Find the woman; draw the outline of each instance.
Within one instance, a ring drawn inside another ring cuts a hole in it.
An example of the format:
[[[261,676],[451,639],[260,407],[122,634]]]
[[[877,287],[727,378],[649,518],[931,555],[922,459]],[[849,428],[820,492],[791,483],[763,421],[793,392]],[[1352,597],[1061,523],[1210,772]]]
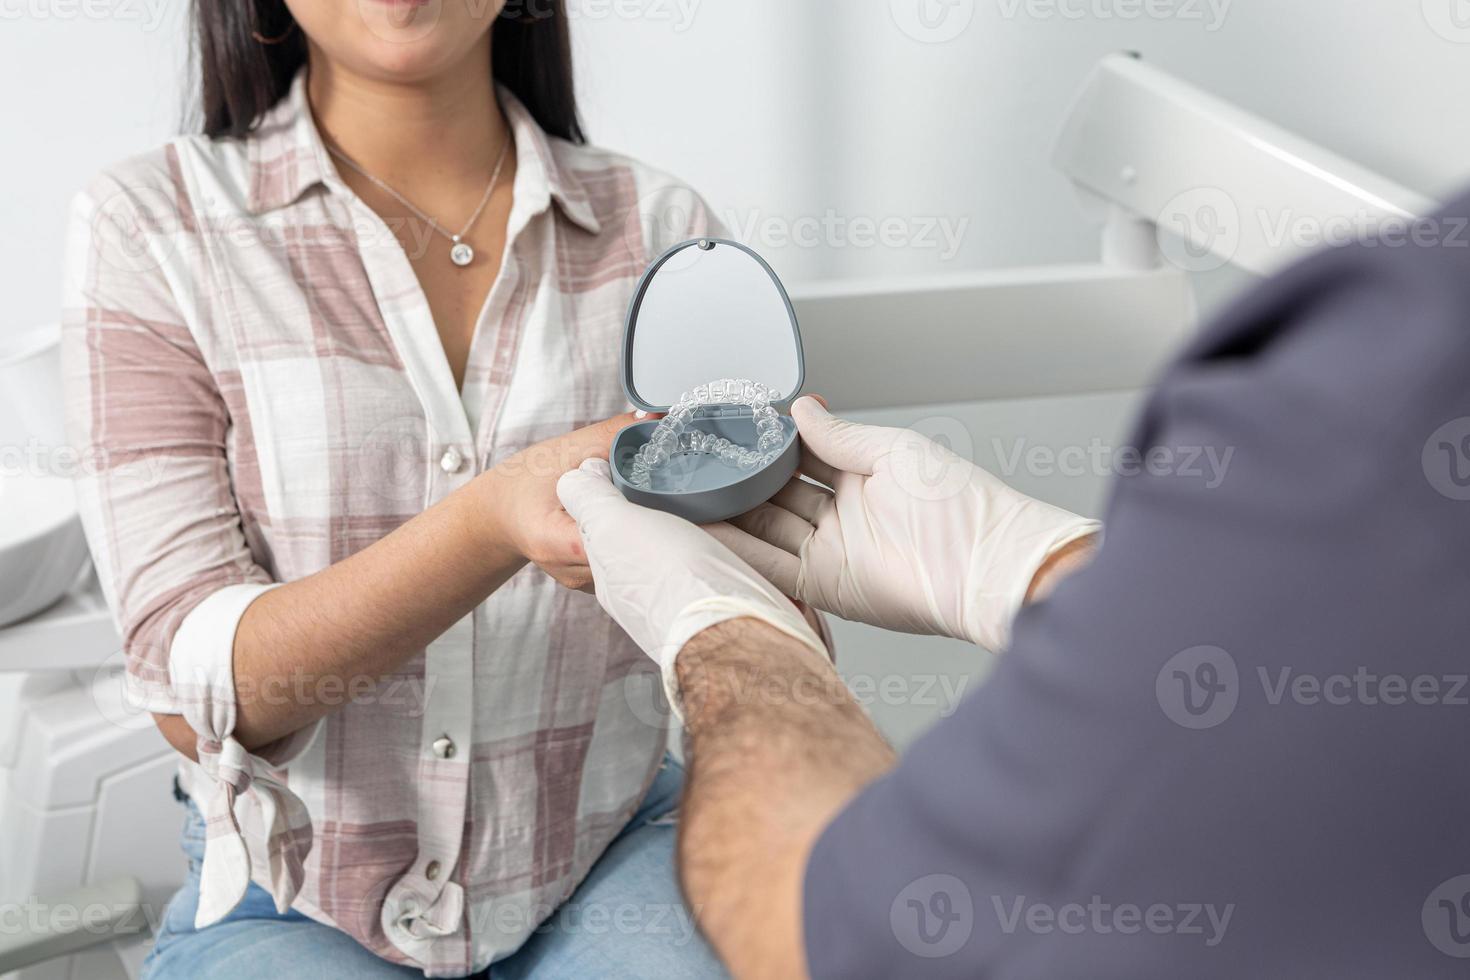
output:
[[[145,971],[148,977],[469,976],[495,962],[494,976],[707,976],[719,971],[680,903],[670,861],[679,767],[664,758],[665,726],[641,699],[657,690],[643,656],[580,589],[590,581],[574,526],[554,497],[556,477],[605,449],[628,417],[617,378],[621,320],[636,278],[656,249],[640,215],[681,215],[674,237],[705,235],[710,223],[697,196],[647,167],[583,145],[574,106],[564,11],[558,1],[502,17],[499,5],[429,0],[256,0],[195,7],[205,131],[108,171],[76,202],[65,348],[73,435],[105,464],[78,489],[97,568],[125,636],[130,688],[180,753],[190,879],[171,904]],[[160,460],[161,480],[137,478],[139,456]]]

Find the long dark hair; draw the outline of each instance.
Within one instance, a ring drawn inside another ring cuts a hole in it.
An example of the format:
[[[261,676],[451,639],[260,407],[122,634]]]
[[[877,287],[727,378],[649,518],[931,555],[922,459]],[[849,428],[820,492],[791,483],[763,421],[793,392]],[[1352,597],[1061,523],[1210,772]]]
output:
[[[307,42],[282,0],[195,0],[192,11],[196,61],[200,72],[204,134],[214,138],[245,136],[257,125],[264,113],[285,95],[294,77],[307,60]],[[585,139],[577,114],[564,0],[510,0],[493,32],[491,58],[495,78],[517,96],[545,132],[581,144]]]

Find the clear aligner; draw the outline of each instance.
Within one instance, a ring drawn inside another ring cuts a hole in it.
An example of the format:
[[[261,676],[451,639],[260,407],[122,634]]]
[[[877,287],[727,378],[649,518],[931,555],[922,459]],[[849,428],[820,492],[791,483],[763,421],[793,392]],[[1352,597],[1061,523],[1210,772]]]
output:
[[[780,399],[780,393],[759,382],[737,379],[722,379],[698,386],[682,395],[658,424],[652,436],[635,454],[629,473],[629,482],[642,489],[649,488],[653,473],[677,454],[701,453],[715,456],[725,463],[744,469],[756,469],[769,463],[778,455],[785,440],[785,433],[778,413],[771,403]],[[687,429],[696,411],[704,406],[722,404],[750,406],[757,433],[757,443],[754,449],[734,444],[730,440],[699,429]]]

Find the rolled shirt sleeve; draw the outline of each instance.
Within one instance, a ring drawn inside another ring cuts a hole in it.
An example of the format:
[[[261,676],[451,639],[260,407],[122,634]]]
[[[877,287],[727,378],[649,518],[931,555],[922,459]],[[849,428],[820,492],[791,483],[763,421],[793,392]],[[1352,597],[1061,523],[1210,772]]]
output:
[[[1469,950],[1461,917],[1470,874],[1470,796],[1464,785],[1466,573],[1470,531],[1470,254],[1463,237],[1470,201],[1461,201],[1432,224],[1454,238],[1429,247],[1355,246],[1316,258],[1238,304],[1163,376],[1131,441],[1135,472],[1118,479],[1108,511],[1108,539],[1094,562],[1018,618],[1011,651],[984,685],[836,817],[813,848],[805,875],[804,929],[810,974],[822,977],[1460,976]]]
[[[202,804],[209,827],[197,925],[208,925],[232,909],[251,881],[252,861],[233,809],[243,796],[261,808],[270,835],[255,865],[269,880],[278,908],[288,908],[302,881],[302,863],[311,846],[310,818],[280,772],[310,744],[318,726],[311,726],[252,755],[233,737],[238,703],[233,674],[233,638],[247,606],[276,583],[250,552],[233,492],[229,447],[235,435],[217,379],[188,325],[197,290],[209,288],[201,256],[189,253],[192,220],[177,171],[160,161],[124,167],[125,177],[102,177],[75,200],[70,214],[62,341],[69,441],[80,462],[76,478],[78,507],[104,592],[123,638],[128,696],[139,709],[183,716],[197,734],[198,761],[214,788]]]

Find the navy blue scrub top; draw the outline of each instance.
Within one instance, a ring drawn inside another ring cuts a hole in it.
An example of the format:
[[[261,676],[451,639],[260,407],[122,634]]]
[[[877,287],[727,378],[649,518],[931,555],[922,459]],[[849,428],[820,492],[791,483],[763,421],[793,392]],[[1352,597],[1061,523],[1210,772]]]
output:
[[[1204,332],[1161,379],[1131,440],[1150,465],[1114,483],[1104,544],[1095,562],[1018,618],[1012,646],[988,682],[843,810],[818,841],[805,873],[804,929],[814,978],[1464,977],[1470,968],[1470,415],[1470,198],[1412,230],[1319,255],[1251,294]],[[1204,453],[1229,462],[1220,481]]]

